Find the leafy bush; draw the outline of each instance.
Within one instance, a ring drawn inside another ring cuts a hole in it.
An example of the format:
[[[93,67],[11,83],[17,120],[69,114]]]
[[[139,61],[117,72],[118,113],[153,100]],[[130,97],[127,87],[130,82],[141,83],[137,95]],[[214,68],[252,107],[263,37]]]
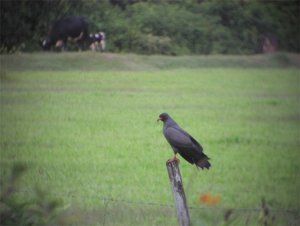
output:
[[[58,200],[53,200],[48,198],[46,193],[40,189],[36,188],[33,197],[29,197],[28,200],[24,201],[18,197],[18,183],[21,177],[24,173],[26,169],[26,165],[18,163],[14,165],[9,176],[5,180],[3,177],[1,182],[0,205],[0,224],[4,226],[19,225],[27,226],[36,225],[61,225],[67,222],[63,219],[62,214],[59,208],[61,204]]]
[[[172,41],[169,37],[159,36],[155,36],[151,34],[143,35],[142,33],[136,40],[134,43],[136,47],[134,47],[134,50],[139,53],[149,54],[153,54],[157,53],[170,55],[171,53],[172,55]]]

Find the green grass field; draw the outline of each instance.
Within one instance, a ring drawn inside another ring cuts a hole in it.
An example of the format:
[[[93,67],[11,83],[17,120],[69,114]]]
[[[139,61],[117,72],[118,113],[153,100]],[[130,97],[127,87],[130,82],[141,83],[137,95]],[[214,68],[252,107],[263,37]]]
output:
[[[286,54],[263,56],[243,56],[175,57],[77,53],[44,54],[1,55],[1,155],[0,166],[2,176],[6,175],[10,166],[16,162],[25,162],[29,169],[22,181],[23,190],[19,192],[25,196],[30,195],[36,185],[48,191],[53,197],[61,199],[70,212],[78,217],[76,225],[176,225],[177,221],[173,204],[173,200],[166,170],[165,161],[172,156],[172,151],[162,134],[162,124],[155,122],[161,112],[167,112],[204,146],[205,153],[211,158],[212,169],[201,171],[181,159],[180,166],[189,206],[191,206],[191,218],[194,225],[217,225],[223,220],[223,210],[234,208],[237,219],[232,224],[241,225],[251,216],[250,225],[258,225],[259,212],[249,212],[245,210],[259,208],[262,196],[266,199],[279,226],[291,219],[288,225],[299,224],[300,208],[300,86],[299,57]],[[199,202],[199,195],[210,192],[221,197],[220,202],[212,207]],[[288,209],[293,211],[292,215],[285,214]]]

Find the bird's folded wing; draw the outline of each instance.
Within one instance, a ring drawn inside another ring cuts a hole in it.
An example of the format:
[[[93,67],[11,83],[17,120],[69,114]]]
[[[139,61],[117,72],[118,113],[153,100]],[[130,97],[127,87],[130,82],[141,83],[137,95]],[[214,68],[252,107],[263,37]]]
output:
[[[169,127],[165,130],[165,134],[167,139],[171,145],[175,147],[181,149],[179,148],[189,149],[191,148],[197,151],[202,152],[203,150],[202,146],[191,136],[185,131],[180,128],[173,127]]]
[[[173,127],[169,127],[164,131],[167,139],[171,145],[177,148],[193,148],[193,143],[190,137],[186,132]]]

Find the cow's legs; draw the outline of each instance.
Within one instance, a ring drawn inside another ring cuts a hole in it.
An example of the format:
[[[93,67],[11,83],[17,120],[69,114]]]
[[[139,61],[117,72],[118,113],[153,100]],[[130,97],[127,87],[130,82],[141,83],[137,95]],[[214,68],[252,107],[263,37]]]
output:
[[[63,40],[63,44],[61,48],[61,51],[66,51],[67,49],[67,38]]]
[[[84,45],[83,40],[82,42],[81,40],[77,42],[78,44],[79,51],[83,51],[84,47]]]

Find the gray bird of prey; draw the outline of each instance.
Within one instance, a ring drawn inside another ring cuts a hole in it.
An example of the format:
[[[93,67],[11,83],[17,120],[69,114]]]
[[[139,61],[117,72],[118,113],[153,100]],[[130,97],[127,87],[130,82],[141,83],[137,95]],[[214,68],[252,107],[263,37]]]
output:
[[[167,161],[178,161],[176,156],[178,152],[187,162],[194,164],[202,169],[205,168],[209,169],[211,165],[208,160],[210,159],[203,152],[203,148],[194,138],[181,128],[179,126],[167,113],[161,113],[157,121],[161,121],[164,123],[163,128],[163,133],[166,139],[172,148],[174,152],[174,157]]]

